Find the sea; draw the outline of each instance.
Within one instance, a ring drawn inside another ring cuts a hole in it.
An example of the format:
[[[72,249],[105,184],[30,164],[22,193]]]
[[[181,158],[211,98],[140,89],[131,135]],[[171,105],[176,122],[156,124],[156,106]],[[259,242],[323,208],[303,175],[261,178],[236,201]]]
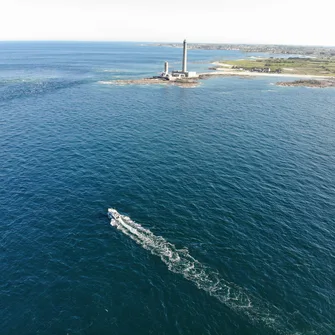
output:
[[[168,85],[109,85],[104,82],[156,75],[163,70],[164,61],[169,61],[170,69],[181,69],[182,49],[142,43],[98,42],[0,42],[0,335],[7,335],[108,335],[144,334],[171,335],[200,335],[335,334],[335,92],[334,88],[279,87],[275,82],[294,78],[259,77],[255,78],[222,77],[203,80],[198,87],[180,87]],[[236,51],[189,50],[188,70],[208,72],[211,61],[264,56],[270,55]],[[107,216],[108,208],[115,208],[121,215],[116,221]]]

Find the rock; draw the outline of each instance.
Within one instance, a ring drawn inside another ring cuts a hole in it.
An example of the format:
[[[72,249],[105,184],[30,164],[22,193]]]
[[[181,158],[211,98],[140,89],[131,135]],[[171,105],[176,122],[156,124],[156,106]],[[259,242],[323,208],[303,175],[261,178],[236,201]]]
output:
[[[305,80],[298,80],[291,82],[277,82],[276,85],[281,86],[288,86],[286,87],[297,86],[314,87],[318,88],[335,87],[335,78],[330,78],[332,79],[317,80],[313,79]]]

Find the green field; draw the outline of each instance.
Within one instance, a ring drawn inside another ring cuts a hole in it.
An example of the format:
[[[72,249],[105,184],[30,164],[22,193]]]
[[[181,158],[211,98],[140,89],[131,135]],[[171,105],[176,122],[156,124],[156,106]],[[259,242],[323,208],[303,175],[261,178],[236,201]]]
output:
[[[253,69],[264,69],[268,68],[273,72],[277,71],[282,73],[297,74],[311,75],[330,76],[335,76],[335,57],[325,58],[306,58],[293,57],[289,58],[279,58],[257,59],[247,59],[235,60],[219,61],[222,63],[228,64],[238,69],[248,70],[250,71]]]

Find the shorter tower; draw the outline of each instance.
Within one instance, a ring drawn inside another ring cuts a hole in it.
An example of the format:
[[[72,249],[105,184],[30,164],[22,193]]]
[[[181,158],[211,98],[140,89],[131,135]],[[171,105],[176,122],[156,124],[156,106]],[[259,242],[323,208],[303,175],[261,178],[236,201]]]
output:
[[[165,62],[164,65],[164,71],[167,75],[168,74],[169,66],[168,67],[168,62]]]

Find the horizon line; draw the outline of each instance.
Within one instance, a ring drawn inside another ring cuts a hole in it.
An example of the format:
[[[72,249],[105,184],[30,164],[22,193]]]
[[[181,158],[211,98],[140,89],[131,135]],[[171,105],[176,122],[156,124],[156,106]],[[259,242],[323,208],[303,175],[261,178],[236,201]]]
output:
[[[122,40],[65,40],[57,39],[49,40],[45,39],[31,40],[22,40],[18,39],[16,40],[0,40],[0,43],[12,43],[19,42],[17,43],[46,42],[55,43],[59,42],[66,43],[139,43],[158,44],[156,43],[165,44],[181,44],[184,42],[172,41],[144,41]],[[288,46],[311,47],[321,47],[334,48],[335,45],[315,44],[295,44],[273,43],[263,43],[231,42],[187,42],[188,44],[221,45],[252,45],[275,46]]]

